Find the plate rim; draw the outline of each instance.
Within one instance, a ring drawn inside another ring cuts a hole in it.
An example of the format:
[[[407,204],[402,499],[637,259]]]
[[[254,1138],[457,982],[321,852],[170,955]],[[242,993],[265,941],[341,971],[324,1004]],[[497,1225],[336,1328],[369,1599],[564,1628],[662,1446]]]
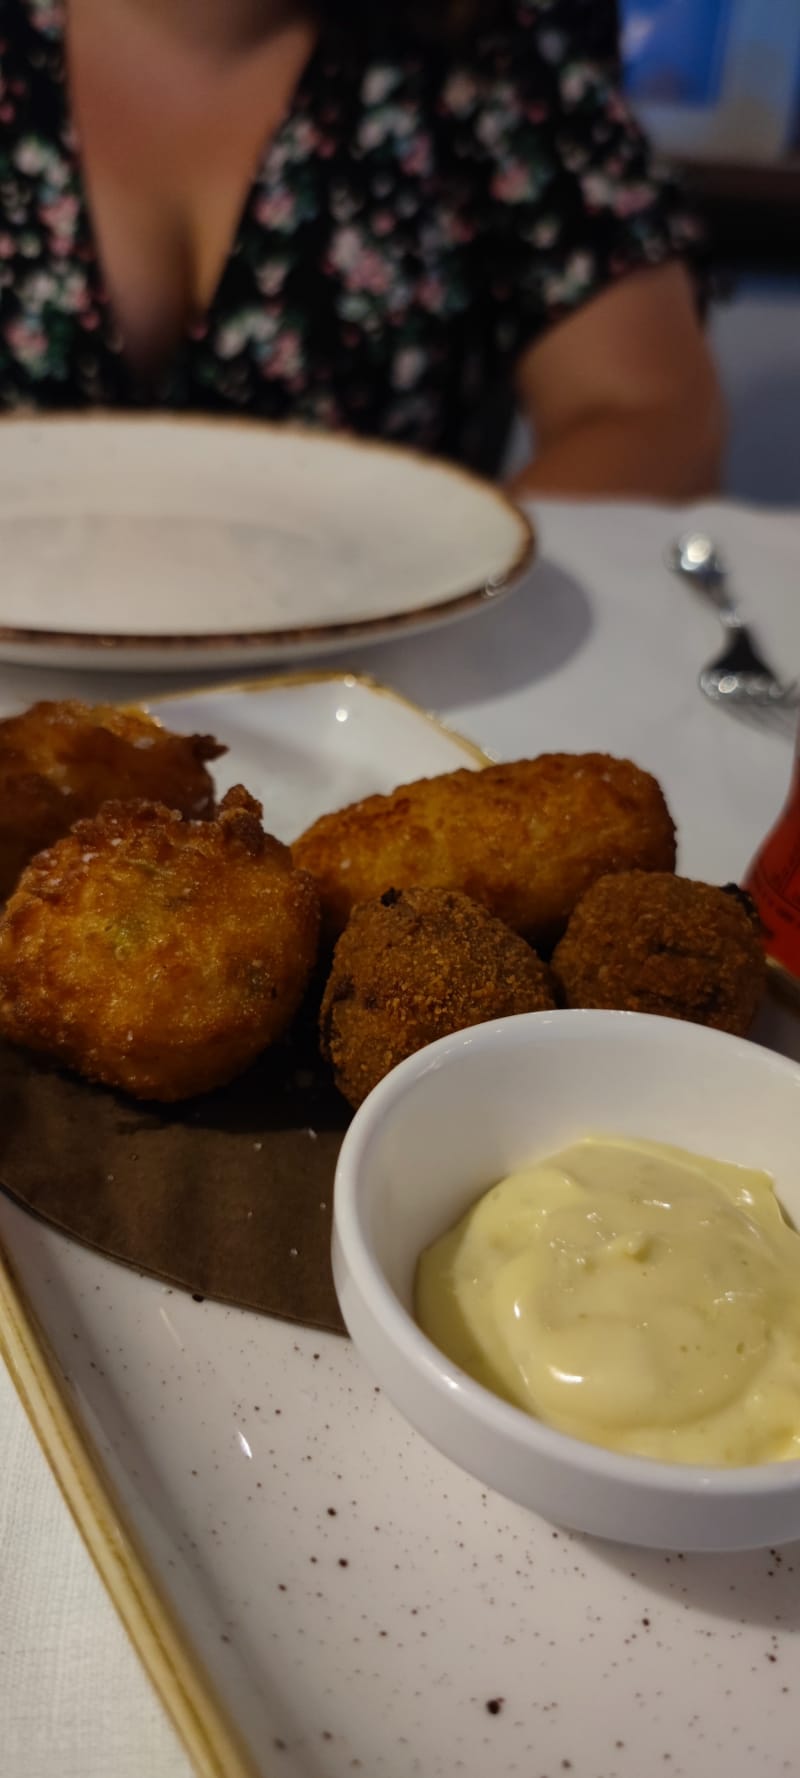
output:
[[[68,1385],[3,1240],[0,1244],[0,1361],[4,1362],[34,1435],[95,1568],[197,1777],[202,1778],[261,1778],[204,1662],[192,1647],[189,1635],[160,1585],[126,1509],[68,1391]]]
[[[218,1692],[209,1668],[192,1644],[190,1633],[170,1601],[86,1425],[16,1268],[6,1240],[0,1236],[0,1362],[4,1362],[38,1444],[110,1600],[198,1778],[263,1778]],[[351,683],[402,705],[483,767],[492,761],[480,747],[403,694],[364,675],[320,669],[156,693],[140,701],[139,707],[225,694],[289,689],[312,683]]]
[[[144,424],[169,429],[206,427],[293,436],[330,446],[409,459],[440,475],[465,481],[512,516],[519,530],[516,551],[503,571],[484,582],[439,601],[380,616],[260,630],[169,633],[80,631],[0,624],[0,644],[30,649],[49,648],[124,655],[145,649],[161,650],[166,654],[249,649],[290,652],[302,646],[319,647],[411,630],[427,623],[446,622],[505,595],[527,571],[535,558],[538,541],[536,528],[528,513],[503,489],[478,472],[460,464],[399,443],[320,429],[294,421],[260,420],[251,416],[174,413],[148,409],[127,415],[112,409],[97,408],[88,413],[76,408],[41,414],[19,412],[9,416],[13,424],[54,428],[64,424],[116,424],[126,429]]]
[[[125,700],[124,708],[149,710],[153,706],[230,694],[251,694],[297,688],[312,684],[341,684],[349,687],[356,685],[373,695],[396,703],[410,711],[438,733],[452,740],[482,768],[494,763],[494,757],[479,744],[445,721],[441,716],[419,704],[402,692],[367,673],[335,668],[299,669],[293,671],[210,683],[203,686],[186,687],[149,693],[141,699]]]

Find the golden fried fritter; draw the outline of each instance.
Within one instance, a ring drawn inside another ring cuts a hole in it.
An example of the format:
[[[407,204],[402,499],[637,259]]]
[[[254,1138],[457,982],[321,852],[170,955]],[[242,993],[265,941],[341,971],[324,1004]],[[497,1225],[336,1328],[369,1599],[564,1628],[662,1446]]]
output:
[[[77,819],[95,814],[105,801],[141,798],[158,801],[187,815],[204,818],[213,811],[214,785],[205,763],[227,751],[210,736],[172,734],[143,712],[106,705],[89,706],[76,701],[37,703],[21,715],[0,721],[0,899],[10,893],[28,859],[66,833]]]
[[[552,754],[473,772],[465,769],[402,786],[389,796],[374,795],[335,814],[323,816],[294,843],[294,861],[317,878],[321,892],[325,935],[341,932],[353,907],[388,890],[423,885],[461,889],[539,947],[548,948],[560,935],[577,900],[600,875],[629,868],[672,870],[675,862],[675,829],[657,781],[629,762],[598,754]]]
[[[747,897],[736,888],[724,889],[667,874],[633,871],[599,880],[580,902],[553,957],[553,968],[569,1006],[620,1009],[686,1019],[739,1035],[746,1035],[757,1010],[764,985],[765,959],[755,910]]]
[[[418,887],[402,892],[389,891],[380,899],[357,907],[337,945],[319,1017],[323,1056],[333,1064],[337,1086],[352,1106],[357,1106],[384,1075],[399,1062],[436,1039],[473,1025],[518,1013],[553,1008],[550,972],[527,943],[460,891]]]
[[[320,907],[314,880],[293,867],[289,850],[261,829],[261,806],[240,786],[226,794],[216,819],[193,822],[162,806],[145,802],[107,803],[97,817],[85,820],[28,866],[0,921],[0,1031],[13,1041],[138,1097],[172,1101],[228,1082],[284,1031],[299,1006],[316,958]]]

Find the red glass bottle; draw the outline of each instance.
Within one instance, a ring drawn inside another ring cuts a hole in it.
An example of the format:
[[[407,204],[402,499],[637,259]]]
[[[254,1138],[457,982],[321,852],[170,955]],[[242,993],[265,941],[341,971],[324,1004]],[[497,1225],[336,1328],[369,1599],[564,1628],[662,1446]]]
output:
[[[755,902],[764,929],[767,954],[800,987],[800,752],[796,751],[794,770],[788,797],[778,818],[751,863],[743,884]]]

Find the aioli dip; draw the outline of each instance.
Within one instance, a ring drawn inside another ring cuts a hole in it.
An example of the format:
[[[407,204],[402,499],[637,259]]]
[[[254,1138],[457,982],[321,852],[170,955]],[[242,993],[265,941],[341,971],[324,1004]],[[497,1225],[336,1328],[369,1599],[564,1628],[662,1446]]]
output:
[[[800,1457],[800,1237],[784,1219],[770,1176],[649,1142],[590,1137],[494,1185],[451,1230],[421,1254],[415,1283],[418,1324],[439,1348],[477,1381],[552,1426],[594,1444],[658,1459],[709,1465],[745,1465]]]

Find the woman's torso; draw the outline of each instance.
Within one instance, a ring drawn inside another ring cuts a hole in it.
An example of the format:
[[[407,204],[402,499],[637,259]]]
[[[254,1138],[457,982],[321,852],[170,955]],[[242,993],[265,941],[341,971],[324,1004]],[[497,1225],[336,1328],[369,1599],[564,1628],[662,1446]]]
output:
[[[228,184],[208,264],[189,269],[187,289],[201,290],[209,305],[186,325],[187,293],[164,319],[166,370],[144,381],[125,352],[113,297],[125,276],[125,253],[119,242],[105,278],[84,184],[66,68],[64,7],[53,0],[0,0],[0,408],[153,405],[286,418],[404,441],[486,464],[495,442],[487,419],[522,343],[627,261],[666,257],[673,248],[636,139],[625,145],[626,123],[614,118],[615,94],[601,85],[560,119],[554,30],[562,5],[520,5],[521,43],[501,33],[461,62],[401,41],[361,50],[336,29],[324,27],[284,115],[268,142],[236,223]],[[564,180],[564,144],[576,165],[595,166],[600,152],[615,169],[600,200],[599,249],[583,252],[584,207]],[[620,222],[637,176],[641,220]],[[130,274],[128,322],[136,299]]]

